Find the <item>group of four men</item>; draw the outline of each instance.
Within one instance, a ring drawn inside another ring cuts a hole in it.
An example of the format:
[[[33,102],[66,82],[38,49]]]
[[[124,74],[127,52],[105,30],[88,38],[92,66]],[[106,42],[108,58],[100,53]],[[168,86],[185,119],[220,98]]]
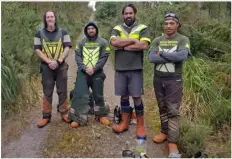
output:
[[[117,133],[121,133],[127,130],[131,116],[131,107],[129,97],[133,98],[137,122],[136,137],[146,137],[146,133],[144,125],[144,104],[141,97],[143,94],[143,61],[144,55],[143,51],[149,48],[149,61],[154,64],[154,83],[155,93],[158,103],[160,113],[161,127],[161,134],[154,136],[153,141],[157,143],[161,143],[168,139],[169,157],[180,157],[177,145],[179,137],[179,109],[181,101],[183,85],[181,72],[183,62],[190,54],[190,44],[188,38],[178,33],[177,30],[180,26],[179,18],[173,13],[167,13],[164,18],[164,35],[156,38],[151,42],[147,26],[136,22],[135,16],[137,12],[136,7],[132,4],[128,4],[122,10],[122,15],[125,22],[114,27],[109,41],[111,46],[115,47],[115,95],[121,96],[120,103],[122,115],[122,123],[112,126],[113,131]],[[40,57],[41,61],[40,69],[42,76],[42,82],[44,95],[42,108],[43,118],[37,125],[40,129],[49,123],[51,118],[53,89],[56,82],[57,91],[59,98],[58,110],[62,118],[66,122],[71,122],[71,127],[76,128],[87,124],[87,116],[89,109],[89,87],[91,87],[94,101],[94,114],[101,123],[107,126],[112,124],[107,118],[107,111],[105,105],[103,89],[104,85],[105,75],[103,69],[111,50],[106,39],[98,37],[98,28],[96,22],[90,21],[84,28],[85,37],[77,44],[75,51],[76,54],[75,59],[78,66],[77,77],[70,108],[68,107],[67,96],[67,76],[68,64],[64,61],[68,54],[69,50],[72,46],[70,38],[67,31],[58,27],[56,16],[54,12],[49,11],[44,14],[44,28],[37,31],[34,40],[34,47],[36,54]]]

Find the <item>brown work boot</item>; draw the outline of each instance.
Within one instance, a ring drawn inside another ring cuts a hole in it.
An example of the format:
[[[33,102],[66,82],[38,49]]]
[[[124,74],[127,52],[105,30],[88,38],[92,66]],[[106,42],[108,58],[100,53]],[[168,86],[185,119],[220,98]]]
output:
[[[62,120],[66,122],[66,123],[70,123],[72,121],[68,118],[68,114],[63,114],[65,115],[61,115]]]
[[[168,143],[169,155],[175,154],[179,154],[179,150],[178,149],[177,144],[173,143]]]
[[[153,137],[153,142],[158,143],[162,143],[167,139],[168,135],[163,133],[160,133],[160,134]]]
[[[101,121],[99,122],[105,126],[107,126],[111,125],[111,122],[105,117],[100,117],[99,121]]]
[[[132,112],[131,117],[132,120],[137,118],[136,117],[136,116],[134,112]]]
[[[43,118],[42,120],[37,123],[37,127],[39,128],[43,128],[45,126],[50,122],[50,118]]]
[[[146,137],[146,131],[144,125],[144,116],[136,116],[137,120],[136,135],[138,137]]]
[[[130,114],[128,113],[129,114],[125,113],[122,113],[122,120],[120,124],[118,125],[114,125],[112,128],[115,133],[121,133],[128,130],[129,120]]]
[[[77,122],[72,122],[71,125],[72,128],[78,128],[79,126]]]

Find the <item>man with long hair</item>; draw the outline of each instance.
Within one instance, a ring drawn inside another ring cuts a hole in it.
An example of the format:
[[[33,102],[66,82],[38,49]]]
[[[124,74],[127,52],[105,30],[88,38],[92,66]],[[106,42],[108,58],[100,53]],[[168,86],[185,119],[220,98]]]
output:
[[[56,87],[57,93],[59,97],[58,110],[61,115],[61,117],[65,122],[69,122],[68,115],[67,89],[67,75],[68,65],[65,61],[65,58],[68,56],[69,50],[72,46],[70,38],[67,31],[63,29],[58,26],[56,14],[52,11],[47,11],[44,15],[44,28],[36,31],[34,39],[34,48],[35,52],[39,57],[41,61],[40,67],[40,71],[42,75],[42,82],[44,97],[43,95],[42,111],[43,117],[42,115],[42,120],[38,122],[37,127],[41,128],[45,126],[50,122],[52,109],[52,103],[53,91],[56,83]]]

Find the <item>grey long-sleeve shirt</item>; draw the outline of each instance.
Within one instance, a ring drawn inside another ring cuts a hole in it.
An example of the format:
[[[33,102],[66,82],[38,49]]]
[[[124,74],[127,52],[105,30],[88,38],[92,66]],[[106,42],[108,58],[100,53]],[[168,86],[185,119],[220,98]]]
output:
[[[187,50],[181,50],[181,51],[169,53],[167,52],[163,52],[159,55],[158,56],[156,51],[156,53],[154,52],[150,52],[149,57],[150,62],[152,63],[159,64],[171,62],[180,62],[186,60],[188,58],[188,54],[189,54]]]
[[[188,55],[191,55],[189,38],[178,33],[177,33],[175,37],[169,38],[166,36],[161,36],[157,38],[152,41],[150,50],[149,51],[149,58],[150,62],[155,64],[154,69],[155,67],[155,73],[159,76],[172,76],[181,75],[183,62],[188,58]],[[159,56],[158,54],[159,51]]]

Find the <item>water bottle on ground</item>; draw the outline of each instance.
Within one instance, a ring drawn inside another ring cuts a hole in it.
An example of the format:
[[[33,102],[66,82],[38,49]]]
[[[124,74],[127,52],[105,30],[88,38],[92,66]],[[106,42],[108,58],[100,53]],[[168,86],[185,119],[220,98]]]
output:
[[[146,137],[138,137],[137,142],[136,148],[135,151],[135,158],[141,158],[142,153],[143,154],[146,154]]]

